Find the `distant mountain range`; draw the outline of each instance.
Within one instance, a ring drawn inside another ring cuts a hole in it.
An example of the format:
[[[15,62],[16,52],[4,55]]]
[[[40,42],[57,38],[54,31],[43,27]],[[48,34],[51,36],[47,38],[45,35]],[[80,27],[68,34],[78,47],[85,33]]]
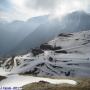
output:
[[[40,45],[40,48],[35,48],[30,52],[26,54],[22,55],[12,56],[14,57],[5,58],[1,59],[1,63],[0,65],[2,69],[2,65],[5,71],[9,71],[9,74],[12,75],[17,74],[28,75],[32,76],[31,75],[44,77],[58,77],[62,76],[71,77],[90,77],[90,30],[86,31],[82,31],[73,33],[62,33],[60,34],[56,37],[48,42],[44,44]]]
[[[75,11],[77,12],[73,12],[59,19],[59,18],[54,19],[50,20],[49,17],[49,15],[45,16],[34,17],[25,22],[19,21],[14,22],[10,23],[0,24],[0,44],[1,42],[0,49],[0,54],[15,54],[19,52],[24,53],[22,52],[26,52],[26,51],[31,49],[32,48],[37,47],[41,44],[46,42],[50,40],[56,36],[60,33],[67,32],[75,32],[85,30],[89,30],[90,28],[90,14],[86,13],[82,11]]]
[[[26,37],[35,30],[36,30],[36,29],[40,24],[44,23],[45,20],[46,23],[46,19],[44,20],[44,17],[48,17],[46,16],[40,16],[42,17],[37,17],[30,19],[29,20],[25,22],[21,21],[15,21],[11,23],[5,22],[6,23],[1,22],[0,25],[0,56],[2,53],[2,55],[7,53],[15,47],[23,40],[24,40],[25,36]],[[40,20],[41,19],[43,20]]]

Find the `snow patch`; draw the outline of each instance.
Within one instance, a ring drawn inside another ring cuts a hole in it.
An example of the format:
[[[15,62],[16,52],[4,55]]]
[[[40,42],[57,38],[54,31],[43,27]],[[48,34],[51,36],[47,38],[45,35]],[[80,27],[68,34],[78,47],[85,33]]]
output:
[[[50,83],[53,84],[64,84],[77,85],[77,82],[73,80],[65,79],[59,79],[61,80],[57,79],[43,78],[39,77],[27,76],[15,75],[12,75],[8,76],[8,78],[1,81],[0,84],[0,88],[1,86],[4,87],[21,87],[28,84],[41,81],[45,81]]]

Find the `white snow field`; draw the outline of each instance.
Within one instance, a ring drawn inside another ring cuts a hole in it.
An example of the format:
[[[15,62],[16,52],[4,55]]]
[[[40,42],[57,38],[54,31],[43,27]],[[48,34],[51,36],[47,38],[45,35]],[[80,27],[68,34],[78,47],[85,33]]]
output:
[[[1,86],[4,87],[13,87],[11,88],[16,87],[21,87],[28,84],[41,81],[45,81],[50,83],[53,84],[65,84],[76,85],[77,83],[77,82],[73,80],[63,79],[59,79],[61,80],[57,79],[43,78],[39,77],[27,76],[15,75],[12,75],[8,76],[8,78],[1,81],[0,84],[0,88]]]
[[[6,76],[11,72],[6,72],[3,68],[0,68],[0,75],[2,76]]]

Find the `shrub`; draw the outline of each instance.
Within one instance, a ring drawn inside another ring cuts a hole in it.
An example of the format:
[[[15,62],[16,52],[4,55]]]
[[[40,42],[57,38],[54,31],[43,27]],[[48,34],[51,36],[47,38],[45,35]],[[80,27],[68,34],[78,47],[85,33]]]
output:
[[[63,48],[59,46],[57,47],[58,46],[53,47],[52,45],[44,44],[43,43],[40,47],[40,49],[45,50],[56,50],[61,49]]]
[[[65,50],[61,50],[59,51],[55,51],[55,53],[62,53],[67,54],[67,51]]]
[[[46,44],[41,44],[40,47],[40,49],[45,50],[53,50],[53,46]]]
[[[31,51],[34,56],[38,55],[42,53],[44,53],[44,51],[40,49],[32,49],[32,51]]]
[[[61,33],[57,36],[68,37],[72,36],[72,34],[69,34]]]

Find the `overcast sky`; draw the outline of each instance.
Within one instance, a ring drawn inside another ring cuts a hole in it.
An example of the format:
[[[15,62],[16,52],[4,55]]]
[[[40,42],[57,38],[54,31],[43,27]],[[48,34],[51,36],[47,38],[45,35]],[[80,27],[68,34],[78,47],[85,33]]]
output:
[[[7,20],[25,20],[31,17],[39,16],[41,15],[45,15],[49,14],[54,15],[57,17],[57,16],[61,16],[67,13],[78,10],[82,10],[90,12],[90,0],[0,0],[0,18]]]

